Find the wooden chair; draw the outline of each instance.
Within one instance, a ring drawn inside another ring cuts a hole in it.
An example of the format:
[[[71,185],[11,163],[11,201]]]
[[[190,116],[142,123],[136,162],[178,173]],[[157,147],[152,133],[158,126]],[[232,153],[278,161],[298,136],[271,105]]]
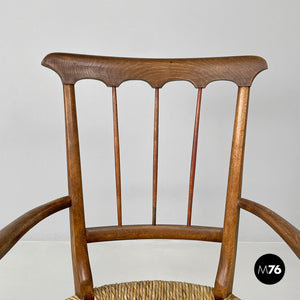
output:
[[[142,59],[93,56],[57,53],[52,53],[45,57],[42,64],[58,73],[62,81],[64,94],[68,181],[69,194],[66,196],[33,209],[6,226],[0,233],[0,257],[4,256],[27,231],[43,219],[65,208],[69,208],[70,216],[72,259],[76,296],[69,299],[239,299],[232,296],[240,207],[256,215],[272,227],[286,242],[300,259],[300,231],[269,209],[252,201],[241,198],[242,176],[249,92],[253,80],[258,73],[267,68],[265,60],[259,57],[251,56],[189,59]],[[214,288],[210,288],[192,284],[155,281],[117,284],[94,289],[87,248],[87,243],[129,239],[186,239],[216,242],[221,243],[221,253]],[[74,84],[81,79],[94,79],[102,81],[112,89],[116,190],[117,206],[117,226],[86,228],[84,214],[79,146],[76,111]],[[211,81],[224,80],[233,81],[238,86],[238,90],[232,144],[224,221],[223,227],[192,226],[191,222],[200,109],[202,91]],[[135,79],[147,81],[155,91],[153,162],[153,201],[152,224],[142,225],[122,225],[121,185],[117,101],[117,88],[122,82]],[[187,219],[186,225],[159,225],[156,221],[158,158],[159,112],[159,91],[165,83],[177,80],[190,81],[198,91],[191,159]]]

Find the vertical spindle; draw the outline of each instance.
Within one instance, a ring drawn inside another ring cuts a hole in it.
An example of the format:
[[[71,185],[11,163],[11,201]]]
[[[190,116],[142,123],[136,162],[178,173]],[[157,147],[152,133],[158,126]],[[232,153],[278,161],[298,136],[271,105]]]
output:
[[[115,171],[116,187],[117,209],[118,221],[118,225],[122,227],[122,215],[121,194],[121,182],[120,161],[119,136],[118,121],[118,117],[117,100],[116,87],[112,87],[112,91],[113,113],[113,122],[114,140],[114,144],[115,166]]]
[[[156,226],[156,217],[157,197],[157,188],[158,168],[158,146],[159,126],[159,90],[157,87],[155,90],[155,97],[154,118],[154,127],[153,148],[153,190],[152,194],[153,198],[152,217],[152,224]]]
[[[196,166],[197,151],[198,139],[199,125],[200,113],[201,101],[202,89],[198,89],[197,101],[195,117],[194,128],[193,142],[192,149],[191,163],[190,174],[189,188],[188,203],[188,205],[187,226],[191,226],[192,207],[193,201],[194,185]]]

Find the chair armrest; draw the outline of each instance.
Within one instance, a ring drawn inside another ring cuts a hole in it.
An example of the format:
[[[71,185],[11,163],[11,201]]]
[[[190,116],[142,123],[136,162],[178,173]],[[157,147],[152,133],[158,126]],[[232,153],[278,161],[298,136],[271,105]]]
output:
[[[71,199],[69,196],[65,196],[42,205],[35,208],[29,211],[13,221],[5,227],[0,231],[0,259],[13,247],[22,236],[38,223],[49,216],[61,210],[71,206]]]
[[[261,219],[269,225],[273,230],[279,234],[297,256],[300,260],[300,231],[295,227],[283,218],[268,208],[253,201],[241,198],[239,202],[239,206],[244,209],[252,213]]]

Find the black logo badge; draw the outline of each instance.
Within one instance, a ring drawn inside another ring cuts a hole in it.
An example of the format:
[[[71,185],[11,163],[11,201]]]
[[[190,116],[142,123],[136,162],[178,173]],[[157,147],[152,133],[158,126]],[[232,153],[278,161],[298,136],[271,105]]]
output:
[[[272,254],[265,254],[258,259],[255,264],[254,271],[255,274],[258,280],[265,284],[271,285],[274,284],[278,283],[283,277],[285,272],[285,267],[284,263],[281,258],[276,255]]]

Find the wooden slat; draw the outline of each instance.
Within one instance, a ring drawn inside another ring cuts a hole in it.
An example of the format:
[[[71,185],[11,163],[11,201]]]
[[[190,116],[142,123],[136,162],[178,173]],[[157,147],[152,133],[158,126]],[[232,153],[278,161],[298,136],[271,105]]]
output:
[[[207,241],[220,242],[222,241],[222,228],[214,227],[196,226],[174,225],[126,225],[121,227],[115,226],[101,227],[87,228],[87,238],[89,243],[103,241],[123,240],[134,239],[186,239]]]
[[[115,165],[115,171],[116,187],[117,209],[118,221],[118,225],[122,227],[122,215],[121,194],[121,181],[120,160],[119,138],[118,119],[117,99],[116,88],[117,87],[112,87],[112,91],[113,113],[113,117],[114,139],[114,143]]]
[[[153,149],[153,187],[152,196],[153,200],[152,211],[152,224],[155,225],[156,223],[156,217],[157,197],[157,188],[158,168],[158,146],[159,126],[159,90],[157,87],[155,90],[155,98],[154,119],[154,128]]]
[[[93,293],[93,284],[91,271],[88,256],[84,214],[83,195],[82,187],[81,170],[79,146],[78,129],[76,111],[76,107],[74,85],[64,85],[65,120],[66,132],[67,161],[68,177],[68,185],[69,193],[72,203],[70,210],[71,245],[75,290],[77,296],[83,299],[92,299]]]
[[[239,207],[238,202],[241,196],[242,175],[244,155],[248,107],[249,93],[249,87],[240,87],[238,90],[238,96],[236,108],[232,144],[228,181],[223,232],[223,238],[220,257],[219,265],[214,288],[215,297],[222,299],[227,297],[232,291],[233,280],[234,274],[239,220]]]
[[[239,202],[239,206],[244,209],[252,213],[261,219],[269,225],[273,230],[279,234],[297,256],[300,260],[300,231],[286,220],[268,208],[260,204],[253,201],[241,198]]]
[[[188,206],[187,225],[190,226],[191,224],[192,209],[193,199],[194,187],[195,173],[196,167],[197,151],[198,139],[199,125],[200,113],[201,101],[202,89],[198,89],[197,103],[196,108],[195,118],[194,129],[193,141],[192,152],[191,161],[190,176],[189,187]]]

